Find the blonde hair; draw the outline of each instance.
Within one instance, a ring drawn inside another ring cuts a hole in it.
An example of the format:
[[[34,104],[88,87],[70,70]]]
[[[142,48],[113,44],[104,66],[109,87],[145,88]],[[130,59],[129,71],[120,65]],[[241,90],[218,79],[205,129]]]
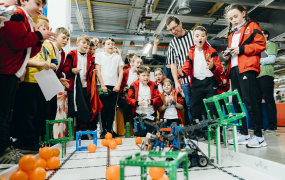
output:
[[[68,30],[63,27],[60,27],[56,29],[55,33],[58,37],[60,34],[63,34],[67,36],[68,37],[70,37],[70,32],[69,34]]]
[[[119,55],[121,56],[121,53],[119,49],[115,46],[113,47],[118,50]]]
[[[36,18],[32,18],[35,24],[37,24],[41,18],[42,21],[43,20],[47,21],[49,23],[48,17],[47,19],[44,15],[40,15],[40,16]]]
[[[173,85],[172,81],[170,79],[166,79],[162,82],[162,86],[164,86],[165,83],[169,82],[171,86]]]
[[[88,44],[89,45],[91,41],[90,42],[90,37],[84,34],[82,34],[78,36],[77,39],[77,43],[78,43],[82,40],[86,40]]]

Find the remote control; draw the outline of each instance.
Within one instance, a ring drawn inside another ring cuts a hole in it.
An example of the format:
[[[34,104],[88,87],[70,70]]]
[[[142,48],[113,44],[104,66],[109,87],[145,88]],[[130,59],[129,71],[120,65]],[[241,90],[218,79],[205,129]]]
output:
[[[9,21],[11,17],[14,13],[16,11],[16,7],[14,6],[10,6],[6,8],[4,6],[0,6],[0,16],[3,16],[7,18],[4,20],[0,20],[0,24],[4,23],[5,21]]]

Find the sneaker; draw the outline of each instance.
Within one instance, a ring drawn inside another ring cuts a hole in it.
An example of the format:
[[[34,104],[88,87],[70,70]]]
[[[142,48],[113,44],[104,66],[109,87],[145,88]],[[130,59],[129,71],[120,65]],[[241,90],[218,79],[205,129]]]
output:
[[[277,128],[267,128],[265,132],[268,133],[277,133]]]
[[[264,137],[258,137],[254,135],[249,141],[247,145],[246,146],[246,147],[251,148],[258,148],[267,146],[267,142],[266,144]]]
[[[18,162],[15,154],[14,154],[10,148],[6,148],[6,149],[2,155],[0,155],[0,164],[17,164]]]
[[[243,135],[239,133],[237,135],[238,140],[237,138],[237,140],[239,145],[242,144],[247,144],[248,143],[250,139],[250,135]],[[229,139],[231,140],[228,140],[228,144],[233,145],[234,143],[233,144],[233,139]]]
[[[248,131],[253,132],[255,131],[253,130],[255,129],[251,128],[249,129],[248,130]]]

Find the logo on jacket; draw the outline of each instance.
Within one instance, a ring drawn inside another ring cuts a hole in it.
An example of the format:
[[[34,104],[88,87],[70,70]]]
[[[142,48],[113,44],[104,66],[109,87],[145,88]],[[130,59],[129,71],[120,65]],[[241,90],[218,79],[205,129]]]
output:
[[[248,78],[245,76],[244,75],[243,80],[246,80]]]
[[[206,55],[206,60],[209,60],[210,58],[210,54],[208,52]]]
[[[247,27],[244,33],[245,34],[249,34],[250,32],[250,27]]]

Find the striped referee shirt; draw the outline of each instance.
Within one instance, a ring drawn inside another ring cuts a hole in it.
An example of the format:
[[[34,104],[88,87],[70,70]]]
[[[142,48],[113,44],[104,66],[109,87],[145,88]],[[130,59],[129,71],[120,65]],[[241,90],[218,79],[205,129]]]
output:
[[[167,64],[171,64],[176,63],[178,68],[180,65],[182,68],[186,60],[186,57],[189,51],[189,48],[194,45],[193,38],[192,40],[192,35],[191,31],[187,31],[187,32],[184,36],[178,37],[174,37],[172,40],[169,45],[167,59]],[[188,76],[188,77],[180,79],[181,83],[181,84],[190,83],[190,76]]]

